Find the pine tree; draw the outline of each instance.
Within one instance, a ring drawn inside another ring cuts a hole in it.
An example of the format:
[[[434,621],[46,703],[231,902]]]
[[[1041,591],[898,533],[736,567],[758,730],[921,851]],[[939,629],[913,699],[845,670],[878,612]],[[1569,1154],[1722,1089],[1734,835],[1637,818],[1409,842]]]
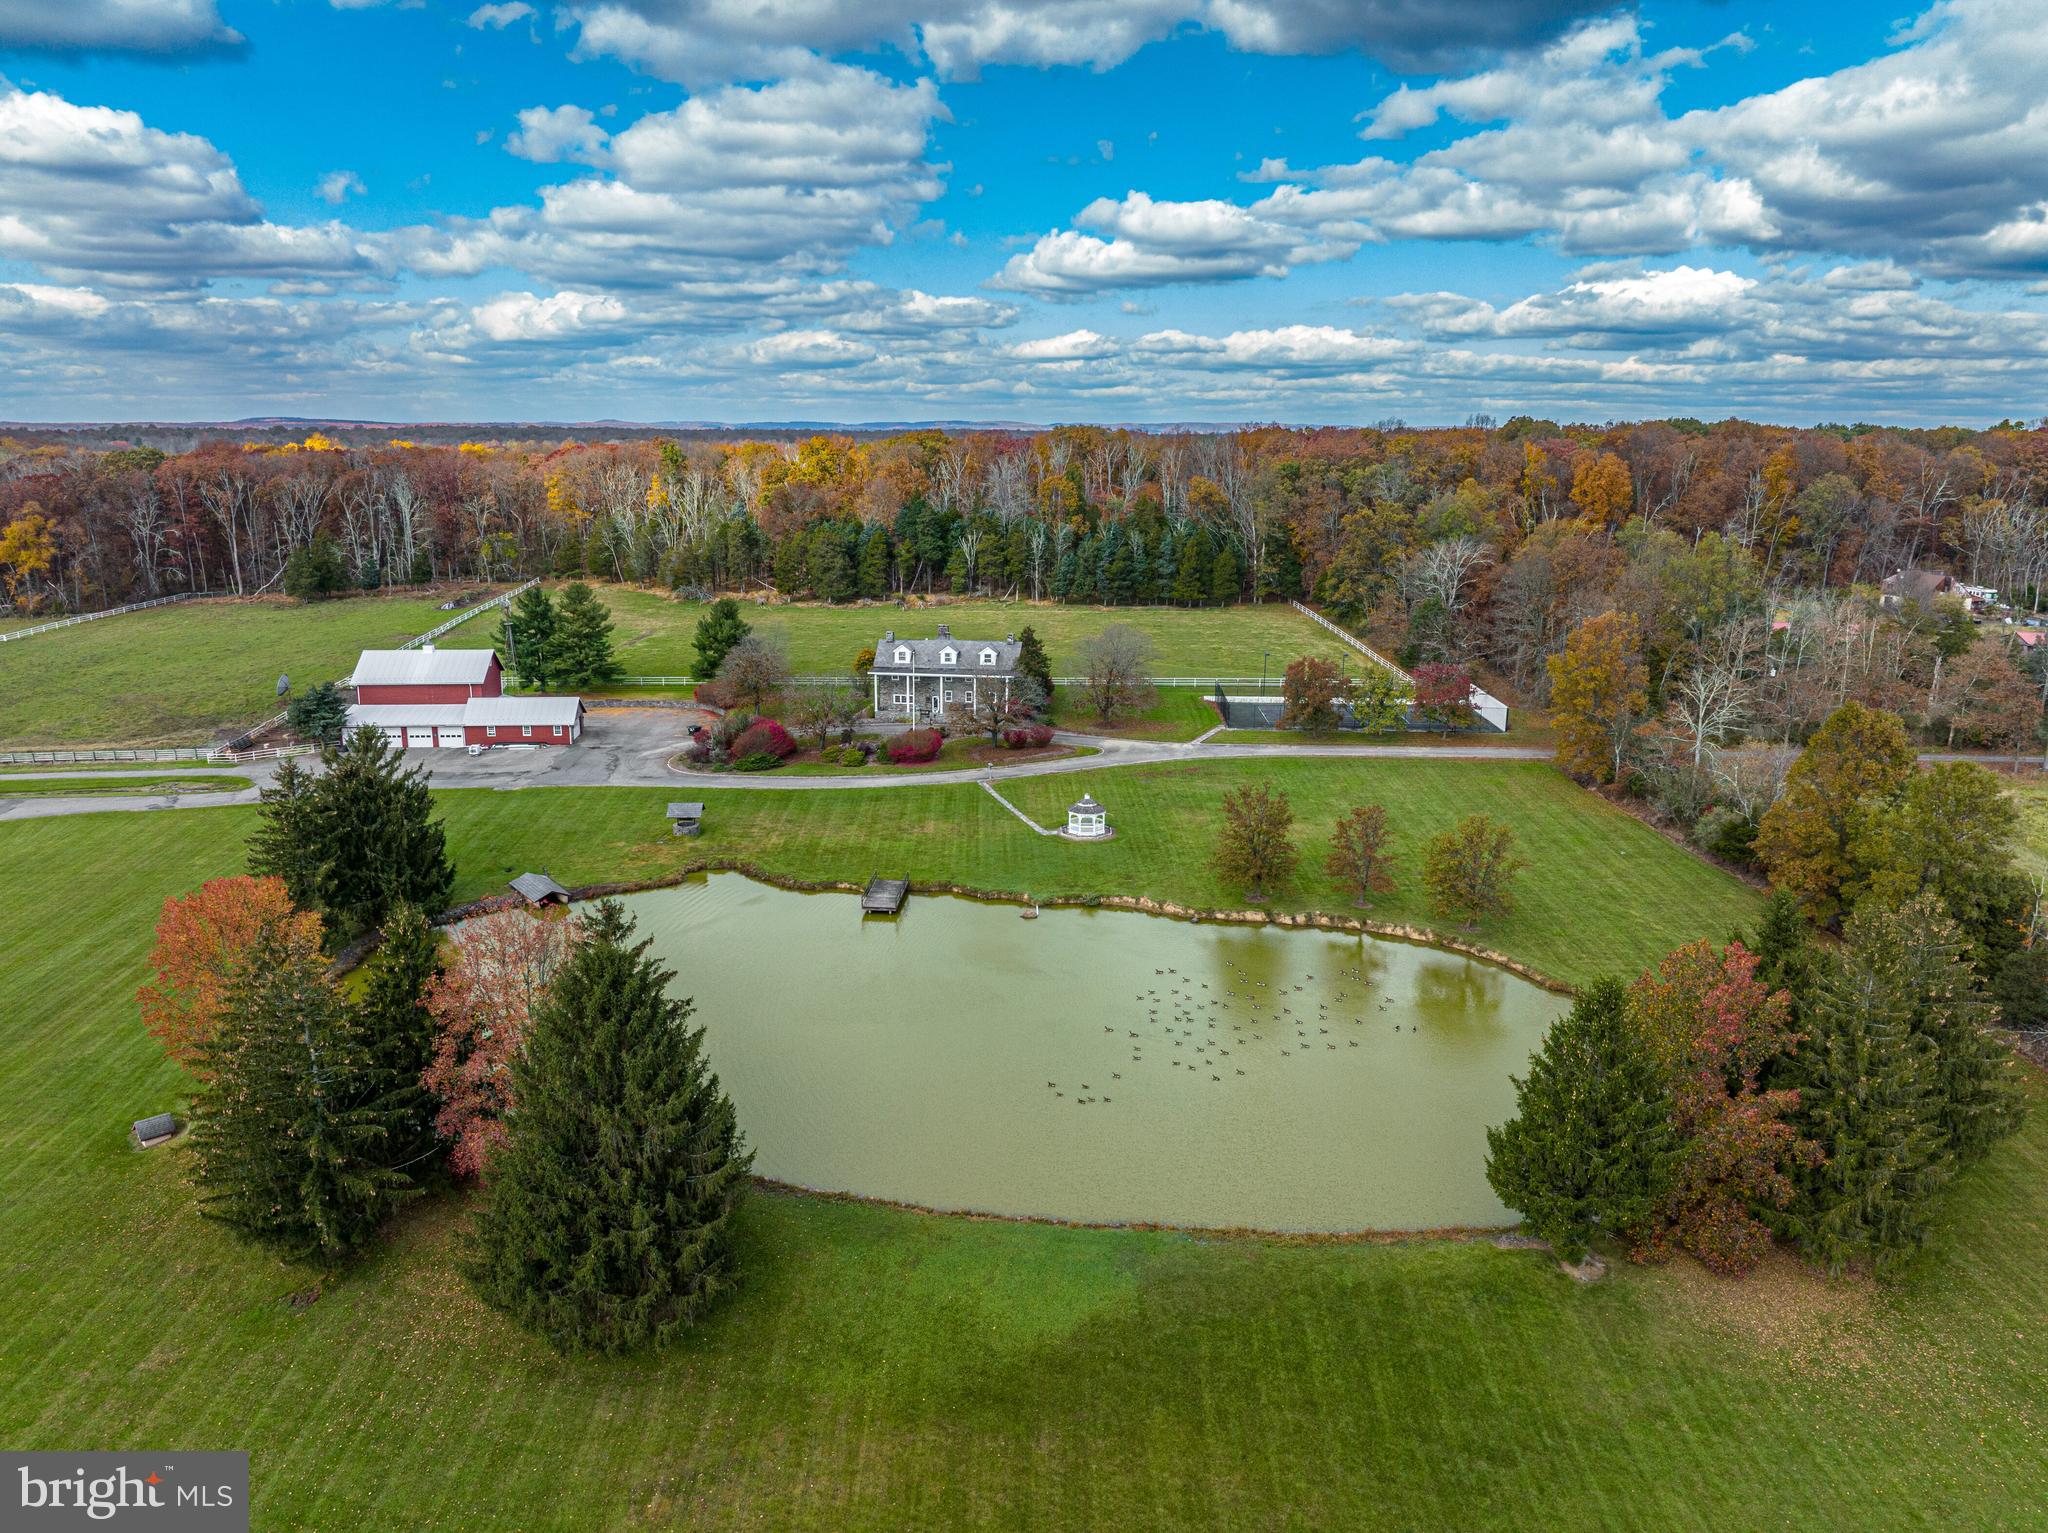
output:
[[[1526,1080],[1516,1080],[1517,1112],[1506,1124],[1488,1131],[1487,1177],[1494,1190],[1565,1263],[1578,1263],[1596,1233],[1620,1234],[1643,1225],[1670,1187],[1678,1151],[1671,1119],[1671,1102],[1658,1065],[1626,1018],[1626,993],[1619,980],[1605,979],[1588,986],[1547,1035]]]
[[[422,544],[414,552],[408,571],[409,583],[415,585],[424,585],[432,582],[433,578],[431,553],[426,545]]]
[[[694,635],[697,677],[708,679],[715,676],[727,653],[752,631],[740,613],[738,603],[729,596],[715,601],[698,621]]]
[[[404,1117],[394,1148],[396,1162],[417,1179],[438,1157],[439,1142],[433,1128],[437,1104],[421,1082],[437,1050],[437,1024],[425,1004],[428,987],[440,970],[439,942],[431,926],[415,905],[401,904],[384,925],[381,944],[369,962],[359,1007],[365,1044],[372,1066],[388,1078],[390,1106]]]
[[[549,665],[553,684],[569,688],[604,687],[622,672],[614,653],[612,624],[609,613],[588,585],[578,581],[564,588],[555,613],[555,627],[550,646]]]
[[[1217,551],[1209,577],[1209,598],[1220,604],[1229,604],[1237,601],[1241,593],[1241,571],[1235,553],[1227,543],[1223,543]]]
[[[1179,549],[1177,567],[1171,588],[1171,598],[1175,603],[1190,607],[1202,604],[1211,597],[1210,583],[1217,561],[1213,543],[1206,531],[1198,529],[1194,534],[1183,539]]]
[[[286,710],[288,727],[302,740],[327,746],[337,741],[346,726],[349,700],[337,683],[327,681],[315,684],[293,699]]]
[[[1868,1259],[1880,1267],[1926,1238],[1927,1201],[1949,1178],[1952,1164],[1940,1122],[1934,1047],[1908,1025],[1907,981],[1898,952],[1865,948],[1817,986],[1808,1021],[1810,1036],[1795,1056],[1800,1100],[1795,1122],[1801,1134],[1817,1143],[1826,1160],[1796,1173],[1797,1196],[1783,1227],[1808,1257],[1839,1273],[1851,1260]]]
[[[490,1201],[478,1220],[468,1274],[482,1296],[565,1351],[616,1352],[678,1336],[737,1281],[731,1219],[746,1191],[751,1162],[729,1101],[702,1055],[702,1029],[688,1026],[692,1004],[665,994],[673,974],[646,955],[647,942],[628,943],[634,924],[617,903],[606,901],[586,921],[586,937],[557,973],[547,998],[532,1018],[524,1051],[515,1058],[507,1141],[493,1159]]]
[[[1032,626],[1027,625],[1020,632],[1018,638],[1019,652],[1017,662],[1018,675],[1037,682],[1044,701],[1042,710],[1049,715],[1052,707],[1053,685],[1050,662],[1043,645]]]
[[[545,589],[536,585],[522,592],[507,608],[500,625],[499,641],[506,651],[507,661],[520,684],[538,691],[545,691],[553,680],[556,669],[554,654],[557,619],[555,604]]]
[[[401,902],[434,912],[444,907],[454,880],[441,821],[432,817],[432,801],[423,768],[403,769],[401,757],[380,730],[365,727],[356,731],[338,750],[323,754],[324,773],[314,784],[305,827],[307,856],[316,870],[313,903],[328,916],[331,929],[345,938],[380,926]]]
[[[1796,897],[1779,889],[1769,897],[1752,938],[1744,939],[1744,945],[1758,957],[1757,978],[1771,990],[1784,990],[1791,998],[1793,1020],[1799,1021],[1824,973],[1824,966]]]
[[[1935,1058],[1937,1116],[1947,1147],[1960,1167],[1972,1164],[2021,1125],[2024,1107],[2011,1053],[1986,1031],[1995,1016],[1970,960],[1968,939],[1937,895],[1930,892],[1917,896],[1895,911],[1862,906],[1845,926],[1845,937],[1857,958],[1887,977],[1900,998],[1907,1025],[1930,1044]]]
[[[858,595],[869,598],[880,598],[888,593],[892,553],[890,536],[885,527],[871,526],[862,537],[857,564]],[[707,674],[715,673],[715,666]]]
[[[358,1020],[316,954],[265,937],[236,984],[224,1024],[205,1049],[210,1079],[194,1133],[202,1211],[293,1260],[341,1261],[360,1249],[387,1215],[417,1190],[394,1160],[406,1128],[404,1111],[365,1048]]]
[[[259,792],[258,824],[248,843],[248,861],[252,874],[281,879],[295,908],[314,909],[319,897],[319,868],[316,849],[315,798],[316,779],[299,765],[298,758],[285,757],[270,785]]]

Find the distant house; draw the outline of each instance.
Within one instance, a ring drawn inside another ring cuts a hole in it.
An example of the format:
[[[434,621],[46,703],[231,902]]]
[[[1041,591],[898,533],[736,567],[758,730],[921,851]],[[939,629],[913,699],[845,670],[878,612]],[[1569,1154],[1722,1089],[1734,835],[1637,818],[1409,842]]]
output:
[[[932,719],[941,716],[950,705],[971,705],[990,695],[1008,696],[1017,676],[1020,647],[1013,634],[1000,641],[955,639],[947,624],[940,624],[933,639],[900,638],[890,630],[876,647],[871,675],[874,711],[878,718]]]
[[[1914,569],[1898,571],[1883,581],[1881,589],[1881,606],[1887,610],[1900,610],[1910,605],[1930,611],[1938,597],[1960,595],[1959,585],[1950,575],[1934,570]]]
[[[348,714],[348,728],[378,727],[399,749],[462,747],[568,745],[580,740],[585,709],[575,696],[505,697],[501,662],[491,649],[438,650],[430,645],[414,650],[363,650],[350,680],[358,695]]]

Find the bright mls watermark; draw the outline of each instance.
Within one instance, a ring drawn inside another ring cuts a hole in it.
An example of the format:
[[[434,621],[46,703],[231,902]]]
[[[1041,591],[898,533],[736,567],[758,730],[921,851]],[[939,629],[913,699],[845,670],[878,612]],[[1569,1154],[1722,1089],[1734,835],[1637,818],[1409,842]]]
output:
[[[13,1533],[102,1528],[148,1529],[156,1533],[246,1533],[249,1526],[249,1465],[247,1452],[142,1452],[12,1452],[0,1454],[0,1526]]]

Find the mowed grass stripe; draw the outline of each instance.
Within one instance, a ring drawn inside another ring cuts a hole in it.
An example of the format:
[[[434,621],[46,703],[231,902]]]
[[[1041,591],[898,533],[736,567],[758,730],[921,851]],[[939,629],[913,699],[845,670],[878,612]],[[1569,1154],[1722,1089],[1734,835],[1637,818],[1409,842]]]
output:
[[[0,1434],[23,1447],[164,1445],[256,1448],[258,1524],[267,1528],[510,1528],[1048,1526],[1856,1527],[2020,1527],[2034,1514],[2040,1462],[2048,1251],[2038,1192],[2048,1168],[2042,1116],[1955,1189],[1933,1250],[1883,1287],[1767,1275],[1748,1286],[1626,1265],[1591,1290],[1563,1281],[1533,1254],[1437,1243],[1344,1247],[1052,1229],[926,1218],[806,1198],[758,1197],[741,1222],[746,1290],[677,1350],[618,1362],[562,1361],[475,1304],[451,1268],[459,1198],[414,1209],[373,1257],[301,1312],[283,1302],[311,1278],[239,1245],[192,1212],[185,1151],[130,1152],[127,1119],[176,1101],[180,1083],[141,1030],[131,1000],[160,898],[232,866],[253,813],[235,809],[116,815],[0,825],[0,929],[33,938],[0,974]],[[466,887],[485,883],[484,846],[518,839],[587,856],[669,854],[655,793],[447,794]],[[780,828],[780,856],[826,828],[782,794],[783,805],[725,806]]]

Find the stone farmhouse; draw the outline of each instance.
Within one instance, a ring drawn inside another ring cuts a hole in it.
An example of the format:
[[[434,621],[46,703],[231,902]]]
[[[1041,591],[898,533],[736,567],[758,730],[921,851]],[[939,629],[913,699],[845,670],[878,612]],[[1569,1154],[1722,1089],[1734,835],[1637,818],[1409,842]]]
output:
[[[363,650],[350,680],[357,696],[348,713],[348,728],[376,727],[398,748],[427,748],[568,745],[581,738],[584,710],[580,696],[504,696],[502,666],[493,649],[438,650],[430,645],[413,650]]]
[[[1008,696],[1017,676],[1020,647],[1012,634],[1001,640],[956,640],[947,624],[940,624],[933,639],[900,638],[890,630],[877,645],[871,674],[874,713],[877,718],[938,719],[950,705],[971,706],[987,695]]]

